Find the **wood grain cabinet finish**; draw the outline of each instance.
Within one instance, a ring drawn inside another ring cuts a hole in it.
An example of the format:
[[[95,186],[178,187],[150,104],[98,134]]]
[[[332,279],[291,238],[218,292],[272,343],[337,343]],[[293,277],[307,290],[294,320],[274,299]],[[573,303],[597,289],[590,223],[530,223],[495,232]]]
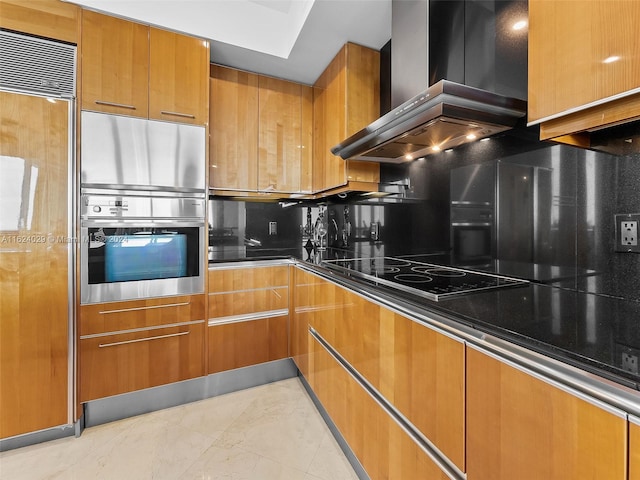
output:
[[[209,54],[209,43],[200,39],[159,29],[83,9],[82,14],[81,75],[82,109],[174,122],[204,125],[208,124]]]
[[[257,191],[258,187],[258,75],[234,69],[212,64],[210,68],[210,136],[209,145],[210,157],[209,179],[211,188],[245,191]]]
[[[202,39],[150,27],[149,32],[149,118],[153,119],[200,125],[208,125],[209,60],[209,42]]]
[[[640,480],[640,418],[630,416],[629,419],[629,480]]]
[[[374,303],[341,287],[324,280],[304,277],[301,282],[313,286],[313,300],[307,310],[311,312],[306,319],[298,317],[298,309],[304,311],[297,303],[293,332],[308,323],[328,342],[378,391],[463,472],[465,468],[465,396],[464,392],[465,370],[465,348],[463,343]]]
[[[626,479],[627,449],[627,422],[624,413],[615,414],[473,348],[467,348],[467,480],[508,479],[537,480],[541,479],[556,480],[591,478],[621,480]]]
[[[79,40],[79,28],[80,8],[75,5],[57,0],[0,0],[0,28],[5,28],[11,30],[67,42],[77,44]]]
[[[259,146],[258,169],[258,190],[268,192],[311,193],[311,165],[312,105],[312,88],[303,85],[269,77],[259,76]]]
[[[83,402],[205,375],[205,295],[185,296],[88,305],[80,306],[78,320],[79,342],[79,399]]]
[[[243,268],[214,268],[209,270],[208,331],[208,373],[215,373],[289,357],[289,266],[285,265],[277,266],[259,266]]]
[[[379,91],[379,52],[348,42],[338,53],[314,84],[314,97],[313,101],[314,117],[314,128],[313,187],[314,191],[321,191],[344,185],[348,182],[379,182],[379,164],[371,162],[345,161],[331,153],[330,149],[337,144],[365,127],[380,116]]]
[[[309,379],[311,387],[362,465],[372,480],[395,479],[444,479],[448,478],[439,468],[355,380],[329,354],[314,338],[310,339],[310,366]]]
[[[640,22],[640,2],[617,0],[548,1],[544,0],[530,0],[529,5],[529,38],[528,121],[534,121],[582,107],[604,99],[640,88],[640,44],[637,40],[637,26]],[[543,123],[541,127],[541,138],[545,139],[580,131],[640,116],[640,93],[624,100],[608,103]],[[613,56],[619,57],[617,61],[605,64],[604,60]]]
[[[241,71],[216,65],[210,65],[210,125],[211,129],[210,146],[211,157],[210,168],[210,186],[220,193],[227,191],[234,192],[291,193],[312,193],[313,92],[311,87],[287,81]]]
[[[81,109],[146,118],[148,117],[149,59],[149,27],[141,24],[83,9],[82,15],[81,74]]]
[[[70,423],[68,416],[69,362],[68,260],[70,252],[68,243],[49,240],[68,237],[69,107],[67,102],[50,103],[45,98],[0,91],[0,157],[8,159],[3,165],[2,175],[14,174],[24,176],[25,186],[29,177],[35,188],[31,200],[26,192],[22,198],[24,209],[28,205],[32,215],[29,224],[20,222],[17,229],[0,231],[0,331],[0,439]],[[14,228],[5,222],[1,228]],[[10,192],[2,192],[10,195],[2,199],[13,199]]]

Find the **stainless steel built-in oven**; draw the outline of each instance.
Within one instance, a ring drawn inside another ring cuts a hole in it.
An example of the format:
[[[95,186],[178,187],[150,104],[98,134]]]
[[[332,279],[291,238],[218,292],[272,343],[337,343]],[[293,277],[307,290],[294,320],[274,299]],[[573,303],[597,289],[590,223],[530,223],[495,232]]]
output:
[[[81,199],[81,303],[86,304],[175,295],[204,293],[205,209],[205,200],[203,196],[166,192],[129,192],[125,194],[100,191],[96,193],[84,192]]]

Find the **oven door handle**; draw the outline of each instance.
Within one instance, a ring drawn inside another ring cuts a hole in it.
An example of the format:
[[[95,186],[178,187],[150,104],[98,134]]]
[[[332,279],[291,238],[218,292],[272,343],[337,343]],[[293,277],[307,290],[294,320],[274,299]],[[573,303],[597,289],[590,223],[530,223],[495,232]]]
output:
[[[160,219],[154,218],[139,218],[135,219],[118,220],[110,219],[82,219],[81,224],[82,227],[95,227],[118,228],[145,227],[170,227],[174,228],[187,227],[204,227],[205,223],[203,219],[193,219],[185,220],[184,218],[176,219],[164,218]]]

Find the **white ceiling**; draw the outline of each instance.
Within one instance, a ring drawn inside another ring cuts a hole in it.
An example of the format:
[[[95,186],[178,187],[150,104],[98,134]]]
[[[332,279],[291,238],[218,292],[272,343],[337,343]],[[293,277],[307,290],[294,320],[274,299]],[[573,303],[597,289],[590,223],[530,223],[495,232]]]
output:
[[[225,65],[312,85],[343,44],[349,41],[379,50],[391,37],[391,0],[69,0],[82,6],[211,40],[211,61]]]

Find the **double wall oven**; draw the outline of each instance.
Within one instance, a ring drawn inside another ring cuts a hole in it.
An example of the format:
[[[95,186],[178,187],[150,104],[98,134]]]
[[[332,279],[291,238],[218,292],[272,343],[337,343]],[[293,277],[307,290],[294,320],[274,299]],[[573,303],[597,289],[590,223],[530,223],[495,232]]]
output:
[[[80,293],[82,304],[98,303],[165,296],[204,293],[206,200],[205,179],[205,133],[202,127],[88,112],[82,112],[82,148],[80,220],[81,232],[80,265],[81,278]]]

